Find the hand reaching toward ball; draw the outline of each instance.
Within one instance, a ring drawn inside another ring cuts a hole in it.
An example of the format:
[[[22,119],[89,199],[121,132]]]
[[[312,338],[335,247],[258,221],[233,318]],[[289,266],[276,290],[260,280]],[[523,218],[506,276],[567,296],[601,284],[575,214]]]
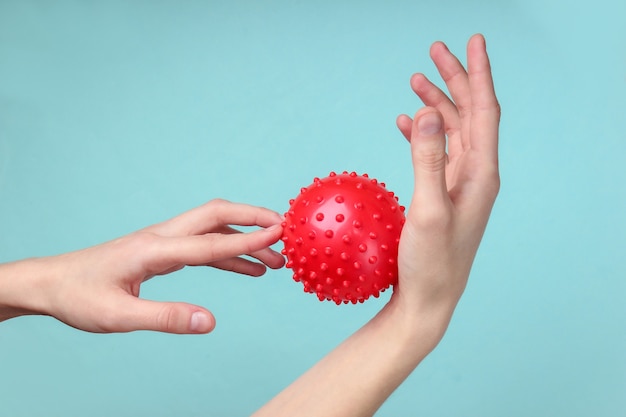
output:
[[[36,314],[50,315],[71,326],[86,331],[102,333],[148,330],[182,334],[207,333],[215,327],[215,317],[205,308],[181,302],[158,302],[139,298],[140,285],[154,276],[167,274],[181,269],[186,266],[209,266],[251,276],[259,276],[265,273],[266,267],[279,268],[284,265],[284,258],[269,247],[278,240],[282,232],[280,215],[268,209],[220,200],[214,200],[171,219],[109,242],[89,248],[56,256],[29,259],[0,265],[0,321],[21,315]],[[261,226],[259,230],[247,233],[239,233],[230,225]],[[240,256],[249,254],[258,263]]]

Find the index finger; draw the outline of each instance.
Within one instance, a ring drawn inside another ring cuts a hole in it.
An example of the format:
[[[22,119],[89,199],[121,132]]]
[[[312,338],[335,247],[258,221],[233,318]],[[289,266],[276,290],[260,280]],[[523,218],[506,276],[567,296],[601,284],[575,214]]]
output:
[[[278,213],[268,209],[251,205],[230,202],[225,200],[216,199],[190,210],[178,216],[159,224],[151,226],[146,229],[164,236],[180,236],[199,235],[211,232],[226,225],[253,226],[268,227],[279,223],[283,220]]]
[[[500,107],[495,94],[490,63],[486,49],[485,38],[481,35],[474,35],[468,43],[467,51],[468,59],[468,74],[471,98],[470,147],[488,156],[497,160],[498,142],[498,130],[500,118]]]
[[[282,233],[282,228],[279,223],[271,227],[248,233],[220,234],[206,234],[202,235],[161,238],[155,241],[155,245],[150,254],[152,267],[158,270],[175,265],[184,265],[195,266],[206,265],[210,263],[257,252],[267,248],[278,241]]]

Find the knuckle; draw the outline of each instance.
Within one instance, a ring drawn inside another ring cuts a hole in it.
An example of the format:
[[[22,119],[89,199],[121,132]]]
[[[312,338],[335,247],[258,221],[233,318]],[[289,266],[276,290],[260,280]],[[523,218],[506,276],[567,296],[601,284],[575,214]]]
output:
[[[490,115],[493,119],[499,122],[501,118],[501,107],[498,101],[494,99],[494,101],[489,103],[479,104],[475,105],[470,112],[477,114],[481,113]]]
[[[502,109],[500,103],[498,99],[494,97],[493,100],[493,109],[494,113],[498,116],[498,120],[499,119],[502,113]]]
[[[498,195],[501,187],[501,180],[499,174],[495,173],[492,177],[489,183],[490,185],[490,189],[493,193],[494,197]]]
[[[132,254],[136,259],[146,261],[157,251],[157,245],[160,239],[160,237],[154,233],[148,232],[138,232],[131,235],[129,235],[123,250],[126,255]]]
[[[231,203],[228,200],[220,198],[216,198],[211,200],[206,204],[209,206],[213,208],[221,208]]]
[[[98,328],[104,333],[110,333],[117,332],[121,331],[120,326],[120,319],[118,313],[110,309],[106,309],[98,313]]]
[[[465,118],[471,115],[472,111],[471,107],[465,104],[457,104],[457,108],[459,115],[460,118]]]
[[[207,208],[211,211],[213,219],[218,225],[222,225],[226,223],[225,216],[227,216],[227,212],[232,209],[232,203],[226,199],[217,198],[213,199],[207,203]]]
[[[447,234],[452,229],[453,221],[452,212],[445,207],[439,206],[431,205],[427,207],[419,210],[414,217],[415,224],[418,229],[428,233]]]
[[[265,242],[260,241],[259,238],[258,233],[249,233],[247,234],[243,234],[233,239],[233,244],[237,246],[239,250],[237,251],[241,254],[251,254],[261,249],[264,243]]]
[[[226,242],[220,242],[223,237],[212,233],[203,236],[199,244],[203,252],[205,257],[209,259],[215,259],[219,257],[220,253],[220,249],[224,249],[224,247]]]
[[[421,149],[417,154],[417,160],[421,168],[429,172],[437,172],[442,170],[445,168],[447,161],[447,156],[444,150],[438,149]]]
[[[482,180],[483,185],[482,187],[484,191],[493,197],[493,200],[498,195],[500,190],[501,184],[501,178],[497,166],[493,166],[492,168],[485,171],[483,181]]]
[[[155,322],[156,328],[162,331],[171,333],[176,332],[179,326],[178,326],[181,321],[181,315],[178,310],[172,306],[163,306],[155,318]]]

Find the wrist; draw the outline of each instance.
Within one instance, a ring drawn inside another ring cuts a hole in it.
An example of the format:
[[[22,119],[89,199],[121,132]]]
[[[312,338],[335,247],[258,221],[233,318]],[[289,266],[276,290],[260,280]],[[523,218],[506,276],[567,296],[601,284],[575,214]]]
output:
[[[0,321],[24,315],[46,315],[48,310],[48,299],[50,283],[54,274],[50,258],[32,258],[8,263],[0,264]]]
[[[456,303],[444,302],[437,303],[429,301],[421,303],[414,300],[409,300],[396,290],[388,303],[383,310],[384,314],[388,314],[398,327],[398,330],[407,346],[419,346],[424,356],[431,352],[439,343],[443,337],[449,325]]]

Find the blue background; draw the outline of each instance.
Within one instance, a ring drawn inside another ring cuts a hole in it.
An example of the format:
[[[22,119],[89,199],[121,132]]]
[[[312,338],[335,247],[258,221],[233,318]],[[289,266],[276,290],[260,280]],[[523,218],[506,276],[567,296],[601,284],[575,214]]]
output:
[[[477,31],[486,35],[503,115],[501,134],[502,189],[468,286],[445,339],[378,412],[380,416],[626,416],[626,136],[624,132],[626,84],[626,3],[618,1],[446,1],[333,2],[274,1],[192,2],[66,2],[0,1],[0,261],[56,254],[103,242],[172,216],[217,197],[283,210],[301,187],[334,169],[365,172],[386,182],[405,204],[411,199],[412,177],[408,146],[393,124],[397,113],[414,113],[421,105],[407,83],[412,72],[421,71],[438,80],[427,51],[432,42],[443,39],[464,61],[466,40]],[[205,336],[177,336],[142,332],[118,335],[95,335],[76,331],[47,317],[25,317],[0,323],[0,416],[241,416],[250,414],[375,314],[390,295],[356,306],[336,306],[304,293],[285,268],[255,280],[205,268],[189,269],[145,283],[142,294],[145,298],[194,302],[213,310],[218,322],[215,332]]]

